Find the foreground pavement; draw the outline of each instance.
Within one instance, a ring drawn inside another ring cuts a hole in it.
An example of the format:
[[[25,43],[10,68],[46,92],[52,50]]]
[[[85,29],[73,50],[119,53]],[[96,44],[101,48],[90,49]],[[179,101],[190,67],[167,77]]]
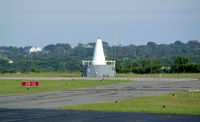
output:
[[[131,113],[109,112],[103,112],[75,111],[57,110],[58,107],[65,105],[71,105],[89,103],[99,102],[103,101],[120,99],[137,97],[151,95],[167,93],[179,91],[186,91],[191,89],[200,90],[200,79],[176,78],[167,78],[163,79],[147,78],[125,78],[128,79],[133,80],[133,82],[117,84],[87,88],[69,90],[38,93],[28,94],[1,95],[0,96],[0,120],[7,121],[69,121],[124,121],[160,121],[190,121],[199,121],[200,116],[196,115],[187,115],[165,114],[160,114],[138,113]]]
[[[42,122],[46,121],[51,122],[59,121],[60,122],[93,122],[134,122],[132,121],[139,122],[189,122],[199,122],[200,120],[200,116],[196,115],[166,114],[145,113],[134,113],[122,112],[109,112],[89,111],[82,111],[62,110],[55,110],[47,109],[49,110],[41,109],[0,109],[0,121],[3,122]]]

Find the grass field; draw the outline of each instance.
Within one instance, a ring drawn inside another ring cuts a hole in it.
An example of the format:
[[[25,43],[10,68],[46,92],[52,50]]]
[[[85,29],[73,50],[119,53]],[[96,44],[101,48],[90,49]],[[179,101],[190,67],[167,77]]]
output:
[[[40,80],[40,87],[30,87],[28,91],[27,88],[28,87],[21,87],[21,82],[24,81],[32,81],[30,80],[0,80],[0,94],[7,94],[24,93],[30,93],[41,92],[50,91],[63,90],[72,89],[81,88],[85,88],[95,86],[107,85],[112,84],[122,83],[127,82],[132,82],[129,80]],[[66,84],[67,82],[67,86]]]
[[[176,95],[177,95],[177,99],[175,100],[172,95],[172,93],[159,95],[149,96],[134,98],[119,100],[118,99],[118,103],[115,103],[115,99],[114,101],[110,101],[98,103],[86,104],[77,105],[65,106],[58,108],[61,109],[80,110],[86,110],[105,111],[111,111],[130,112],[139,112],[158,113],[167,113],[186,114],[200,114],[200,92],[193,92],[195,93],[189,92],[177,92]],[[165,106],[165,108],[162,107]]]
[[[78,72],[74,73],[62,72],[50,72],[44,73],[46,72],[39,73],[35,73],[29,72],[31,73],[10,73],[0,74],[0,77],[80,77],[81,75],[82,74]]]
[[[81,75],[81,73],[77,72],[76,73],[60,72],[50,72],[46,73],[10,73],[0,74],[0,77],[80,77]],[[164,78],[200,78],[200,73],[163,73],[162,76]],[[116,74],[116,77],[151,77],[151,74],[138,74],[129,73],[125,74]],[[153,77],[157,78],[160,77],[160,74],[153,74]]]
[[[163,78],[200,78],[200,73],[162,73],[161,75],[159,74],[153,74],[153,77],[156,78],[162,77]],[[116,74],[116,77],[151,77],[151,74],[138,74],[129,73],[125,74]]]

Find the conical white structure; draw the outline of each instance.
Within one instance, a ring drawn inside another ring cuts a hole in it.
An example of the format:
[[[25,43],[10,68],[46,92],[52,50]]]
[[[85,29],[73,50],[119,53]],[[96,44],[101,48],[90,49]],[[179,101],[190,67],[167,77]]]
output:
[[[102,42],[100,38],[98,38],[96,42],[96,45],[94,51],[93,60],[92,61],[92,65],[106,65],[106,63],[104,54]]]

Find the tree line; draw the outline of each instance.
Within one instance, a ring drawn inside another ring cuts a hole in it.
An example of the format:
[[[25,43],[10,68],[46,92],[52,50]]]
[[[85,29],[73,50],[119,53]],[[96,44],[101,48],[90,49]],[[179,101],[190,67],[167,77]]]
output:
[[[116,59],[116,69],[117,73],[125,73],[129,72],[138,73],[150,73],[150,67],[149,63],[151,59],[153,62],[153,69],[155,73],[166,72],[199,72],[200,55],[200,43],[194,42],[182,43],[181,41],[177,41],[171,44],[161,44],[159,45],[153,42],[148,42],[147,45],[143,45],[135,46],[137,45],[120,46],[109,46],[109,44],[103,41],[104,51],[107,59]],[[12,73],[19,72],[77,72],[81,71],[81,66],[82,60],[92,60],[95,43],[82,44],[80,43],[76,46],[73,49],[70,44],[62,44],[60,43],[56,44],[51,44],[44,47],[42,52],[32,53],[27,52],[32,46],[22,47],[8,47],[4,46],[0,47],[0,73],[4,73],[8,72]],[[9,64],[8,59],[12,59],[13,63]]]
[[[176,64],[172,65],[168,65],[164,64],[163,63],[161,60],[155,59],[148,59],[134,60],[129,62],[124,65],[119,61],[121,60],[116,60],[116,72],[119,73],[133,73],[140,74],[151,73],[151,60],[152,62],[152,67],[153,73],[200,73],[200,64],[198,63],[191,63],[189,62],[189,58],[184,56],[177,56],[174,62]]]

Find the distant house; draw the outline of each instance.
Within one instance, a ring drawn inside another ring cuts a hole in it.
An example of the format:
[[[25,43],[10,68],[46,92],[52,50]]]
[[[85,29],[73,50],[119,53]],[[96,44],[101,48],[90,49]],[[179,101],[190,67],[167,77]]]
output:
[[[34,46],[29,49],[29,54],[35,52],[41,52],[43,50],[39,47],[34,47]]]
[[[94,47],[90,45],[86,45],[82,44],[81,46],[84,48],[92,48]]]
[[[164,66],[159,69],[166,70],[170,70],[172,68],[170,66],[164,67]]]
[[[12,64],[13,62],[13,60],[12,59],[8,59],[8,63]]]

